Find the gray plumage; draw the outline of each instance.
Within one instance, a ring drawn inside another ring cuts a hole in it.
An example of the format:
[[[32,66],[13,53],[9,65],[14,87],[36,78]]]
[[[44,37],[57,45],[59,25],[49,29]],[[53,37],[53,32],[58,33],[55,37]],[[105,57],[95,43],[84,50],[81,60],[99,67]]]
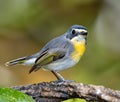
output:
[[[65,79],[57,73],[57,72],[71,67],[75,65],[77,62],[71,58],[71,53],[75,51],[74,46],[71,41],[74,37],[76,40],[76,41],[80,41],[79,42],[83,40],[86,44],[87,29],[83,26],[78,25],[74,25],[70,27],[67,32],[60,36],[54,39],[49,42],[37,53],[30,56],[27,56],[10,61],[6,63],[7,66],[11,66],[16,64],[29,65],[33,65],[29,72],[30,73],[34,71],[36,71],[40,68],[42,68],[52,71],[58,79],[63,80]]]

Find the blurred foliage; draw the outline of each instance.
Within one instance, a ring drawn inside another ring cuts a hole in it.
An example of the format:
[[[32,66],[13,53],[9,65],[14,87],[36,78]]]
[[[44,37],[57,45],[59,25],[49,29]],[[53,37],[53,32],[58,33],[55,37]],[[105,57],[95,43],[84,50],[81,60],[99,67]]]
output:
[[[0,102],[36,102],[32,99],[33,98],[17,90],[14,90],[10,88],[0,88]]]
[[[75,99],[69,99],[65,101],[62,102],[87,102],[83,99],[73,98]]]
[[[16,58],[28,55],[35,53],[41,49],[44,45],[46,43],[53,38],[62,34],[72,25],[77,24],[83,25],[87,27],[89,32],[88,39],[87,49],[85,54],[79,63],[73,68],[61,72],[66,79],[70,79],[74,80],[88,84],[99,84],[108,87],[116,89],[120,89],[120,83],[119,79],[120,75],[120,58],[119,35],[120,37],[119,30],[120,20],[114,17],[120,17],[119,14],[120,9],[118,4],[119,0],[114,1],[106,0],[54,0],[51,1],[47,0],[11,0],[9,1],[0,1],[0,47],[1,45],[0,54],[0,73],[5,73],[1,75],[0,81],[3,83],[1,85],[7,86],[23,84],[35,83],[45,81],[49,81],[56,80],[54,76],[49,72],[47,72],[40,70],[35,73],[28,75],[28,71],[31,66],[14,66],[7,69],[3,66],[5,62]],[[116,14],[116,12],[118,16],[112,16]],[[9,81],[3,81],[7,79]],[[4,77],[4,80],[1,78]],[[111,13],[113,14],[111,17]]]

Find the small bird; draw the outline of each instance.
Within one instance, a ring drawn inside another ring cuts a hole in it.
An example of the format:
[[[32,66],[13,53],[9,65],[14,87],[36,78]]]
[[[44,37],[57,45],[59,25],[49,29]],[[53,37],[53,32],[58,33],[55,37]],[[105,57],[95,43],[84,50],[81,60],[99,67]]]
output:
[[[56,77],[57,79],[61,81],[65,81],[65,79],[58,73],[59,71],[67,69],[75,65],[81,58],[85,51],[87,42],[87,33],[88,35],[87,29],[86,27],[79,25],[72,25],[67,31],[67,32],[60,36],[56,38],[55,38],[46,44],[38,53],[28,56],[22,57],[8,62],[7,61],[5,65],[7,66],[11,66],[17,64],[28,65],[32,65],[32,67],[29,71],[29,73],[39,70],[41,68],[51,71]]]

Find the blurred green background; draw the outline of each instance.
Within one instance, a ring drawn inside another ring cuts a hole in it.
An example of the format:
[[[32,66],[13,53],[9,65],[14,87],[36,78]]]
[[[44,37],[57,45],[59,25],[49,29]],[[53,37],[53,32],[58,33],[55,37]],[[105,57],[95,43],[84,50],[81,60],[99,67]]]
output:
[[[31,66],[23,66],[19,65],[11,67],[4,66],[4,63],[10,60],[29,55],[33,54],[37,52],[50,40],[66,32],[68,28],[72,25],[77,24],[83,25],[87,27],[89,32],[87,49],[85,54],[81,60],[75,67],[61,72],[62,75],[67,79],[76,80],[77,82],[81,82],[87,84],[103,85],[110,88],[116,89],[120,89],[120,18],[120,5],[119,7],[120,1],[118,0],[0,0],[0,86],[9,86],[22,85],[47,81],[57,80],[56,79],[51,72],[40,70],[31,74],[27,74]]]

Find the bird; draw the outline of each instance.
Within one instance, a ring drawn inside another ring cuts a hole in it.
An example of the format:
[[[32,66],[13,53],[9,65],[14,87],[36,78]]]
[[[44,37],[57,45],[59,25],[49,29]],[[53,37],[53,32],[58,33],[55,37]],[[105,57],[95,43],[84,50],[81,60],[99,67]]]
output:
[[[61,81],[65,81],[64,77],[59,73],[61,71],[72,67],[77,64],[83,55],[86,49],[87,42],[87,38],[88,32],[86,27],[81,25],[79,25],[75,24],[77,25],[72,25],[65,33],[53,39],[46,44],[45,45],[40,51],[32,55],[27,56],[15,59],[16,60],[12,60],[5,63],[6,66],[10,66],[18,64],[25,65],[32,65],[32,67],[29,71],[29,73],[37,71],[42,68],[42,69],[50,71],[54,74],[57,79]]]

